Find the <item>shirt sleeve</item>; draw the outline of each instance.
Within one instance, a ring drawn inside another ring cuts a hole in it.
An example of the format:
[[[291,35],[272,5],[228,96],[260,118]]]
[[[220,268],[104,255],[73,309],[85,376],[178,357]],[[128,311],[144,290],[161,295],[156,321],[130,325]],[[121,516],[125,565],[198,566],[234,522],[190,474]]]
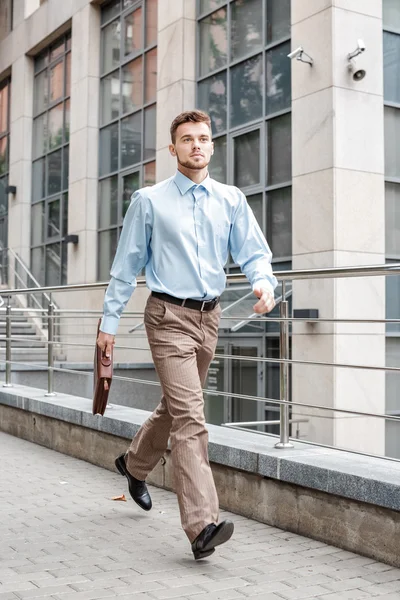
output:
[[[267,242],[243,193],[238,190],[240,197],[238,206],[235,213],[230,235],[230,249],[233,260],[237,263],[252,285],[253,290],[259,286],[270,290],[272,294],[277,285],[277,280],[273,274],[271,264],[272,254]]]
[[[137,284],[137,276],[149,260],[149,247],[152,231],[152,211],[148,199],[143,196],[141,192],[136,192],[133,196],[124,220],[123,226],[116,253],[111,269],[111,278],[105,294],[103,314],[100,330],[113,335],[117,332],[120,317]]]

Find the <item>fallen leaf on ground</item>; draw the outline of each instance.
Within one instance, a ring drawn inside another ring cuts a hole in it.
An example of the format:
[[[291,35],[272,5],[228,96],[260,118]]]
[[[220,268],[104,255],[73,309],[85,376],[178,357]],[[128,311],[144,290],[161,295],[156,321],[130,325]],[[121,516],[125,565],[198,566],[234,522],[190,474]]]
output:
[[[126,502],[127,501],[125,495],[123,494],[119,496],[117,496],[112,498],[113,501],[122,501]]]

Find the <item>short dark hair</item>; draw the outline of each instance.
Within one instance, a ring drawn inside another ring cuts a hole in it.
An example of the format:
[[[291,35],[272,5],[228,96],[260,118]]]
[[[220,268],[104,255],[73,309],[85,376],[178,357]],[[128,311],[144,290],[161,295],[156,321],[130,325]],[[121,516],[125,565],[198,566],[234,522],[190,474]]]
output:
[[[210,116],[206,113],[197,109],[192,111],[186,111],[179,114],[173,121],[170,128],[171,139],[173,144],[175,143],[176,139],[176,131],[180,125],[188,122],[199,123],[203,122],[207,124],[211,132],[211,121]]]

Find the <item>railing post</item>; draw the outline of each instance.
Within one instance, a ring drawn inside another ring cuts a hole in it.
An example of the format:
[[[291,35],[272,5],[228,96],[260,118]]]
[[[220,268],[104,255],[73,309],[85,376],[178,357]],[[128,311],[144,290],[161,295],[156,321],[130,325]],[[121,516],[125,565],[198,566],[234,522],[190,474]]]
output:
[[[6,374],[5,372],[6,377],[5,384],[3,384],[3,387],[12,387],[11,378],[11,328],[12,324],[11,319],[11,310],[12,312],[11,303],[11,297],[9,296],[7,297],[6,316]]]
[[[289,418],[289,364],[286,362],[280,364],[280,401],[286,402],[280,405],[280,442],[275,445],[276,448],[292,448],[293,444],[289,440],[289,429],[290,425]],[[280,359],[289,359],[289,322],[286,320],[280,322]],[[288,319],[288,302],[286,301],[285,286],[283,281],[282,290],[282,300],[280,304],[280,319]]]
[[[48,391],[44,396],[55,396],[56,394],[54,391],[54,305],[52,301],[52,297],[50,295],[50,301],[48,307]]]

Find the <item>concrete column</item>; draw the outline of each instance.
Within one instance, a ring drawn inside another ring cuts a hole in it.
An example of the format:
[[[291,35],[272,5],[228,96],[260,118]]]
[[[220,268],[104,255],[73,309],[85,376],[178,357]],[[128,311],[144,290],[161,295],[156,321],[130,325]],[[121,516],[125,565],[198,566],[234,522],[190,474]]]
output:
[[[156,179],[160,181],[171,176],[176,170],[176,160],[171,157],[168,150],[168,146],[170,142],[169,127],[176,115],[185,110],[195,109],[195,96],[196,88],[195,75],[196,3],[192,0],[163,0],[158,2],[158,61],[157,100],[157,128]]]
[[[33,90],[33,60],[29,57],[22,55],[12,64],[10,131],[10,151],[9,184],[17,186],[17,194],[9,197],[9,213],[8,244],[29,266],[30,260],[30,234],[31,198],[32,148]]]
[[[359,0],[316,0],[312,2],[292,0],[292,49],[301,45],[314,59],[313,67],[295,60],[292,65],[293,215],[293,269],[381,264],[385,262],[383,96],[382,1],[366,2]],[[300,365],[293,368],[293,401],[383,414],[385,410],[385,378],[383,372]],[[385,336],[384,325],[322,324],[295,326],[293,334],[293,358],[312,361],[385,366]],[[318,308],[321,318],[385,318],[385,289],[383,277],[295,282],[293,290],[293,308]],[[294,409],[294,416],[309,416],[309,424],[299,426],[304,439],[380,454],[384,452],[384,420],[356,417],[333,412]],[[362,81],[354,81],[348,70],[347,54],[357,48],[357,38],[363,38],[367,49],[356,63],[368,72]]]
[[[71,102],[70,162],[69,173],[69,202],[68,233],[79,235],[79,242],[76,246],[68,245],[68,284],[96,281],[97,271],[97,209],[99,126],[100,26],[100,12],[99,8],[89,4],[73,15],[72,22]]]

